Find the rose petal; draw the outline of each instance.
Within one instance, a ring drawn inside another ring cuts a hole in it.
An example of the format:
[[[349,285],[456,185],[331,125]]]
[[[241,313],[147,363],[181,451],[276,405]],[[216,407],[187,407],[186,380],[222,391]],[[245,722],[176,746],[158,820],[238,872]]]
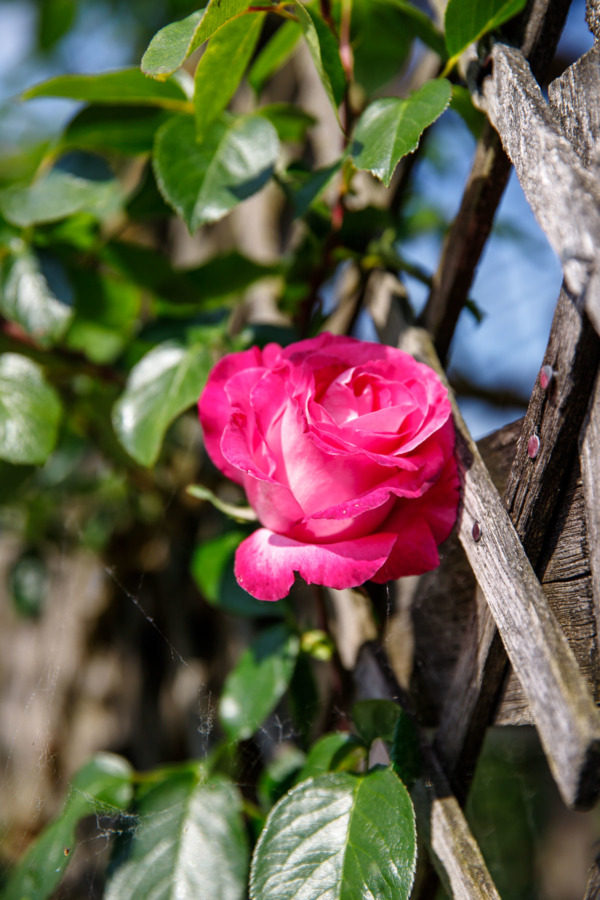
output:
[[[261,352],[256,346],[246,351],[227,355],[220,360],[211,372],[198,404],[200,421],[203,429],[205,448],[213,463],[231,480],[241,483],[242,479],[240,472],[230,466],[221,453],[221,439],[231,414],[231,407],[225,391],[225,385],[231,377],[238,372],[261,364]]]
[[[324,545],[300,543],[263,528],[256,531],[238,546],[235,559],[235,576],[241,587],[260,600],[277,600],[287,596],[294,580],[294,573],[298,572],[305,581],[339,589],[358,586],[373,576],[384,564],[395,542],[395,535],[379,534],[357,540]]]
[[[420,575],[436,567],[439,562],[438,545],[448,537],[456,520],[460,486],[455,459],[450,457],[438,481],[422,496],[414,500],[400,499],[389,516],[381,526],[383,530],[395,532],[397,536],[394,547],[387,561],[371,580],[381,583],[409,575]]]

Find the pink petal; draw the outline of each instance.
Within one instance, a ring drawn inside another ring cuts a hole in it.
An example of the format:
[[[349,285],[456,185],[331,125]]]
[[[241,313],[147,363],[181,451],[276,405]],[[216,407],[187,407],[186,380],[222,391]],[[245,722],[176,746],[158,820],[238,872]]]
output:
[[[247,368],[254,367],[261,364],[261,352],[256,346],[246,351],[227,355],[220,360],[211,372],[206,385],[199,399],[199,415],[204,435],[205,448],[213,463],[231,480],[241,483],[242,479],[240,473],[230,466],[223,456],[220,447],[222,435],[231,415],[231,406],[225,391],[225,384],[234,374]]]
[[[459,481],[455,459],[450,457],[438,481],[422,496],[416,499],[400,499],[389,516],[382,524],[381,529],[396,532],[396,541],[388,560],[372,578],[377,584],[409,575],[420,575],[436,567],[440,561],[437,546],[447,538],[456,522],[459,498]]]
[[[298,572],[308,584],[314,583],[339,589],[358,586],[373,576],[384,564],[394,544],[395,536],[388,534],[374,535],[356,540],[324,545],[304,544],[262,528],[256,531],[238,546],[235,559],[235,576],[241,587],[260,600],[279,600],[287,595],[294,581],[294,573]]]

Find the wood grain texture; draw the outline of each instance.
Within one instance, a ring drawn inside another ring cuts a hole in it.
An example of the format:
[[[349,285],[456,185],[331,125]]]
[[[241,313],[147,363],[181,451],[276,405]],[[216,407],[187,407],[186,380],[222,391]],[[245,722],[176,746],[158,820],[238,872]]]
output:
[[[597,630],[600,635],[600,372],[599,374],[590,401],[586,422],[582,431],[580,449],[580,459],[584,498],[585,519],[587,530],[592,587]]]
[[[453,408],[457,434],[456,452],[462,484],[462,501],[458,524],[458,534],[499,631],[511,663],[517,672],[530,707],[554,777],[566,803],[577,808],[587,807],[594,802],[600,790],[600,715],[580,673],[574,656],[546,599],[507,512],[453,399]],[[415,355],[424,359],[444,376],[428,334],[414,329],[410,334]],[[481,536],[477,541],[473,536],[473,527],[477,523]]]
[[[497,43],[492,50],[492,74],[484,80],[482,90],[482,105],[501,138],[504,149],[514,166],[527,199],[538,221],[561,260],[567,289],[577,296],[584,294],[600,249],[600,187],[596,178],[586,169],[568,137],[563,132],[560,121],[546,102],[523,54],[519,50]]]

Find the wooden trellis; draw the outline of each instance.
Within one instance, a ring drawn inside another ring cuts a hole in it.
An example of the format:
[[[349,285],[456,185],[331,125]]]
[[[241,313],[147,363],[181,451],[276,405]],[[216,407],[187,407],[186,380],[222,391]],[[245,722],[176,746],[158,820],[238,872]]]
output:
[[[450,650],[462,637],[460,652],[451,652],[443,676],[436,670],[431,646],[420,647],[420,716],[438,727],[433,745],[425,748],[430,770],[417,787],[416,808],[438,872],[455,897],[488,898],[499,896],[462,812],[486,728],[492,724],[534,722],[552,773],[566,805],[579,810],[592,807],[600,794],[600,713],[596,705],[600,684],[600,201],[600,1],[588,0],[587,17],[596,45],[550,85],[548,103],[539,86],[559,36],[570,3],[531,2],[516,47],[497,42],[484,62],[473,61],[467,69],[473,96],[490,121],[479,144],[459,214],[449,234],[420,329],[399,330],[392,290],[374,291],[373,317],[387,343],[397,342],[444,373],[437,354],[444,359],[512,163],[532,209],[563,264],[563,282],[544,359],[524,420],[482,443],[481,452],[471,438],[453,399],[463,496],[457,534],[469,564],[461,564],[459,546],[448,552],[442,571],[422,578],[416,592],[426,608],[422,619],[438,614]],[[362,696],[402,696],[379,652],[364,644],[356,671]],[[594,865],[585,898],[600,897],[600,874]],[[437,707],[427,711],[427,687],[438,698]],[[416,889],[423,898],[431,888],[426,882]]]

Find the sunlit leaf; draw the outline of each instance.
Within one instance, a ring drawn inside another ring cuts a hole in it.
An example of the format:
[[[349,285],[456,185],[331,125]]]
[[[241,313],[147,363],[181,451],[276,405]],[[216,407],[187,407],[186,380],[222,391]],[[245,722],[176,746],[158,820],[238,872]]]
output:
[[[175,342],[165,342],[147,353],[131,371],[125,390],[113,409],[112,421],[119,440],[128,453],[139,463],[146,466],[152,466],[158,457],[166,429],[177,416],[196,402],[205,383],[211,364],[208,349],[202,346],[185,347]]]
[[[19,354],[5,353],[0,355],[0,459],[17,464],[42,464],[55,446],[62,409],[58,394],[46,381],[41,368],[33,361]]]
[[[348,732],[326,734],[314,743],[307,755],[306,760],[297,778],[298,782],[334,771],[346,771],[355,769],[359,760],[363,761],[365,757],[365,749],[361,742],[352,734]]]
[[[202,225],[220,219],[239,203],[261,189],[271,177],[278,153],[279,143],[275,129],[266,119],[257,115],[220,119],[211,126],[201,144],[196,144],[194,122],[190,117],[176,117],[165,124],[157,135],[154,157],[154,165],[157,183],[166,201],[183,217],[191,233]]]
[[[524,8],[526,0],[462,0],[449,0],[445,14],[445,31],[448,53],[452,60],[456,60],[470,44],[478,40],[486,33],[500,26],[514,16]]]
[[[73,316],[72,301],[72,288],[60,263],[52,257],[46,257],[45,272],[42,267],[40,256],[23,244],[17,244],[15,256],[10,256],[3,262],[0,274],[0,312],[9,320],[16,323],[42,346],[53,345],[65,332]]]
[[[220,701],[219,716],[225,730],[230,738],[240,740],[250,738],[267,716],[272,711],[287,689],[293,674],[299,649],[299,637],[283,625],[277,625],[261,634],[242,655],[237,664],[226,680]]]
[[[185,19],[169,24],[156,34],[152,40],[142,59],[141,67],[143,72],[157,78],[163,78],[178,69],[189,55],[228,21],[241,13],[250,5],[248,0],[210,0],[205,9],[193,13]]]
[[[241,813],[241,797],[236,787],[226,779],[214,776],[207,781],[200,766],[193,767],[189,765],[149,777],[148,785],[143,785],[137,795],[135,823],[120,849],[103,895],[107,900],[140,900],[149,896],[156,900],[195,900],[205,897],[215,900],[245,900],[248,862],[247,840]]]
[[[370,104],[360,117],[354,133],[351,154],[354,164],[360,169],[368,169],[388,187],[397,164],[402,157],[415,150],[423,131],[437,119],[448,105],[451,94],[451,84],[443,78],[428,82],[406,99],[392,98],[379,99]]]
[[[382,900],[407,900],[411,893],[416,861],[416,839],[413,808],[408,793],[391,769],[376,769],[363,776],[342,773],[326,774],[301,783],[282,798],[272,810],[254,852],[251,873],[250,900],[293,900],[301,895],[304,900],[317,900],[326,896],[340,900],[362,900],[366,897]]]
[[[238,87],[253,53],[263,24],[264,13],[251,16],[235,18],[228,22],[216,33],[212,36],[197,66],[195,77],[195,89],[194,100],[197,135],[198,140],[202,140],[208,129],[226,107]]]

